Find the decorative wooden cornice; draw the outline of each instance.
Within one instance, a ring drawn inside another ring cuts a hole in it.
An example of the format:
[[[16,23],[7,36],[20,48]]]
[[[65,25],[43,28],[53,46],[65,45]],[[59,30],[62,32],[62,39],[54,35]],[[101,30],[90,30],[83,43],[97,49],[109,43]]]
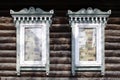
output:
[[[33,14],[34,15],[38,15],[36,14],[41,15],[47,15],[55,13],[53,12],[55,11],[51,10],[47,12],[39,8],[34,9],[36,8],[32,7],[28,8],[30,9],[25,8],[17,12],[16,12],[12,10],[10,10],[10,14],[23,15],[24,14],[25,16],[25,14],[29,15]]]

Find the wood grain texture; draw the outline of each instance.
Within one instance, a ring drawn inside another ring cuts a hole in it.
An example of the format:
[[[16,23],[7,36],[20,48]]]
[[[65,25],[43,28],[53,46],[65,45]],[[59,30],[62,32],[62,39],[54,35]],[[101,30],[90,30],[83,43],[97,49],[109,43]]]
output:
[[[50,50],[70,50],[71,48],[72,47],[68,44],[53,44],[51,45],[50,46]]]
[[[116,42],[114,43],[119,42],[120,42],[120,36],[105,36],[105,41],[108,42]]]
[[[50,32],[50,38],[70,38],[71,37],[71,33],[69,32],[61,32],[63,33],[57,32]]]
[[[107,42],[105,42],[105,49],[108,50],[119,50],[120,48],[120,43]]]
[[[71,51],[66,51],[68,50],[64,51],[66,50],[63,51],[63,50],[59,51],[50,51],[50,57],[71,57]]]
[[[107,30],[120,30],[120,25],[118,24],[106,24],[108,25],[104,28]]]
[[[118,30],[105,30],[105,36],[120,36],[120,31]]]
[[[108,57],[120,57],[120,50],[105,50],[105,56]]]
[[[120,17],[110,17],[108,21],[108,24],[120,24]]]
[[[0,50],[16,50],[16,43],[0,43]]]
[[[68,38],[51,38],[50,40],[50,44],[70,44],[71,40]]]
[[[0,37],[15,37],[16,35],[16,31],[14,30],[0,30]]]

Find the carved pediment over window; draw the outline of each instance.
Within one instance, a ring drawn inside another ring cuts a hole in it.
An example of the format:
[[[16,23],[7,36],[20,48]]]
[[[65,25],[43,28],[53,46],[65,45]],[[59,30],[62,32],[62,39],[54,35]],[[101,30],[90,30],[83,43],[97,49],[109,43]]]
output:
[[[13,16],[14,20],[14,22],[18,21],[19,22],[32,22],[30,21],[37,22],[42,21],[47,22],[45,21],[51,22],[51,18],[54,12],[55,11],[51,10],[47,12],[42,10],[43,9],[37,8],[36,9],[33,7],[28,8],[30,9],[25,8],[17,12],[16,12],[12,10],[10,10],[10,14]]]
[[[109,16],[110,13],[111,15],[111,10],[110,10],[106,12],[102,12],[101,10],[97,9],[93,9],[89,7],[88,9],[83,9],[85,8],[78,10],[80,11],[74,12],[73,12],[70,10],[68,10],[68,12],[70,19],[69,21],[72,22],[70,21],[74,22],[85,23],[106,23],[107,19]]]

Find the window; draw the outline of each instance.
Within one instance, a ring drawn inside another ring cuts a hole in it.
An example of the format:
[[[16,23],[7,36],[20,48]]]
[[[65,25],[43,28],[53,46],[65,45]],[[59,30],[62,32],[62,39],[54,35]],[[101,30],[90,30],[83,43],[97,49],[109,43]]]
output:
[[[105,68],[104,67],[105,62],[104,59],[104,34],[105,24],[106,26],[108,16],[111,14],[111,11],[105,12],[100,11],[99,9],[94,9],[94,10],[91,8],[86,9],[82,9],[77,12],[73,12],[69,10],[68,9],[68,14],[70,18],[69,21],[72,28],[72,71],[73,75],[75,75],[75,71],[101,71],[102,75],[104,75]]]
[[[49,73],[49,29],[51,22],[51,18],[53,14],[53,10],[46,12],[40,9],[41,8],[35,8],[31,7],[28,9],[24,9],[18,12],[14,12],[13,10],[10,10],[10,12],[12,16],[14,19],[15,24],[17,31],[16,36],[17,34],[17,65],[16,69],[17,71],[17,75],[20,75],[20,71],[34,71],[39,70],[46,71],[47,76]]]

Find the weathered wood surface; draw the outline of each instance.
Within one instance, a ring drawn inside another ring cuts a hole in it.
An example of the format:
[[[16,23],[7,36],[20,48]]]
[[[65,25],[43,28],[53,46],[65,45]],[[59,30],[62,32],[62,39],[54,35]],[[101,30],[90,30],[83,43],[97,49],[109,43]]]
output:
[[[68,21],[64,22],[66,19],[63,18],[65,17],[59,17],[58,19],[54,19],[54,23],[50,28],[50,74],[51,75],[47,76],[45,72],[37,71],[39,72],[31,72],[33,71],[27,72],[25,71],[21,72],[21,77],[59,77],[73,77],[72,75],[71,72],[71,36],[71,28],[68,24]],[[120,19],[118,18],[110,18],[108,22],[109,23],[106,28],[105,33],[105,55],[105,67],[106,71],[105,72],[105,76],[101,76],[101,73],[99,72],[77,72],[75,76],[74,77],[81,78],[96,78],[94,77],[103,78],[112,77],[114,78],[119,77],[120,79],[120,24],[119,26]],[[3,19],[3,23],[1,20],[0,25],[0,76],[3,77],[17,77],[16,68],[16,30],[10,17],[10,21],[4,22],[7,21]],[[65,19],[62,21],[60,20]],[[7,19],[9,19],[8,17]]]
[[[60,50],[62,51],[50,51],[50,57],[71,57],[71,52],[70,51],[66,51]],[[56,56],[56,54],[57,54],[57,55]]]
[[[120,50],[105,50],[105,56],[108,57],[120,57]]]
[[[1,80],[120,80],[120,78],[113,78],[109,77],[100,79],[102,78],[84,78],[70,77],[65,78],[67,77],[58,77],[60,78],[52,77],[1,77]]]

